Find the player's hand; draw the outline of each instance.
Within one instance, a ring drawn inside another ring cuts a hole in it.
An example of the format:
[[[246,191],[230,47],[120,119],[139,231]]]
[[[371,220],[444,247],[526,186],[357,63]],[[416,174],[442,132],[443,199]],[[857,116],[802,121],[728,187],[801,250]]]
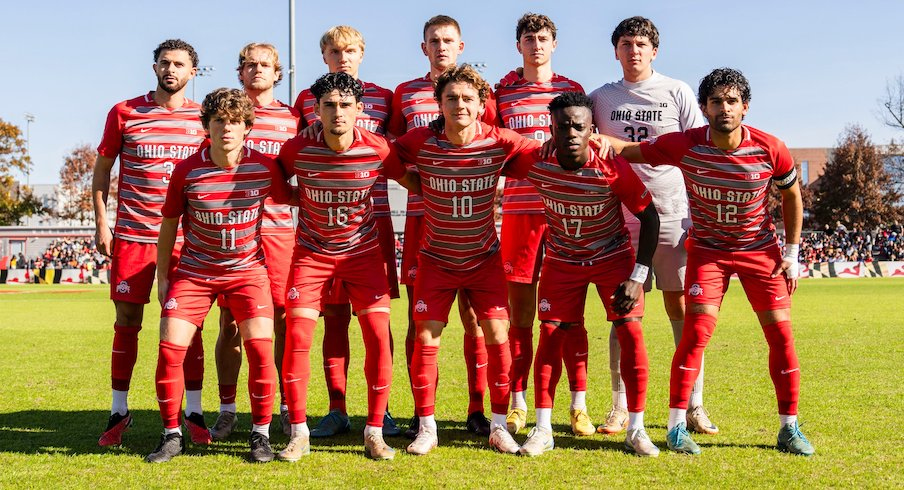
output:
[[[793,295],[797,288],[799,275],[799,263],[795,260],[784,258],[781,263],[776,266],[771,275],[773,278],[781,274],[785,276],[787,288],[789,295]]]
[[[616,314],[623,315],[629,313],[637,304],[643,292],[643,284],[632,280],[627,280],[620,284],[614,293],[610,298],[612,300],[612,307]]]
[[[509,73],[499,82],[495,85],[494,90],[511,85],[523,78],[523,67],[517,67],[516,69]]]
[[[317,140],[317,136],[322,130],[323,124],[318,120],[301,130],[300,135],[305,138]]]
[[[590,148],[597,150],[598,155],[601,159],[614,158],[616,155],[614,148],[606,137],[598,133],[592,133],[590,136]]]
[[[94,239],[97,250],[103,255],[108,257],[112,257],[113,247],[113,235],[109,227],[106,223],[98,223]]]
[[[168,278],[164,277],[158,277],[158,300],[162,308],[163,308],[167,299],[167,295],[169,287],[169,283]]]
[[[540,148],[539,152],[539,156],[542,160],[546,160],[551,159],[555,151],[555,147],[553,142],[551,139],[547,139]]]

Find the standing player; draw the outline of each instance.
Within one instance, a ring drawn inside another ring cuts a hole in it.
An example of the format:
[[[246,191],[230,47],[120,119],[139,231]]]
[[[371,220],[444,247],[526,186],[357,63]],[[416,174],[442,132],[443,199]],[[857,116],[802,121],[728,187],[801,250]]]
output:
[[[351,300],[363,333],[366,353],[364,367],[368,390],[368,416],[364,434],[364,450],[367,457],[380,460],[393,458],[395,451],[383,442],[382,427],[392,376],[389,322],[389,291],[372,208],[371,191],[379,174],[384,173],[398,179],[405,173],[385,138],[355,127],[356,116],[363,108],[363,86],[347,73],[329,73],[319,78],[311,88],[317,102],[316,111],[324,128],[314,139],[301,135],[287,142],[278,158],[286,170],[297,177],[301,196],[297,234],[287,295],[287,342],[282,375],[288,400],[291,429],[290,442],[278,456],[285,461],[296,461],[310,452],[310,433],[306,423],[307,388],[310,377],[310,348],[324,293],[334,281],[340,281]]]
[[[323,355],[325,376],[330,400],[329,412],[311,432],[311,437],[327,437],[350,430],[350,424],[346,408],[347,374],[350,354],[348,332],[351,315],[349,300],[340,282],[336,282],[326,298],[323,306],[324,326]],[[375,84],[359,80],[359,68],[364,56],[365,42],[361,33],[350,26],[335,26],[326,31],[320,39],[320,47],[324,62],[332,73],[344,72],[358,80],[363,89],[362,103],[364,107],[355,122],[356,126],[380,135],[385,135],[392,99],[392,92]],[[388,278],[391,298],[399,298],[395,251],[395,236],[393,231],[386,176],[379,175],[372,191],[373,213],[377,223],[379,239]],[[312,126],[318,119],[315,109],[315,99],[310,89],[305,89],[298,96],[294,106],[303,114],[302,127]],[[387,410],[384,417],[383,432],[385,436],[400,435],[400,430]]]
[[[509,334],[512,353],[512,400],[506,423],[510,432],[515,433],[525,427],[527,406],[525,394],[533,355],[533,324],[536,313],[536,293],[547,227],[542,200],[534,187],[526,180],[507,178],[505,184],[502,205],[501,252],[508,285],[509,303],[513,311]],[[523,72],[512,71],[499,82],[496,95],[501,125],[522,135],[542,142],[548,139],[550,125],[548,105],[553,98],[564,92],[583,92],[581,85],[552,71],[552,55],[557,45],[555,24],[545,15],[527,13],[518,20],[516,31],[516,46],[523,59]],[[588,346],[587,334],[582,323],[567,330],[570,339],[565,343],[565,365],[569,376],[572,398],[570,414],[572,430],[575,435],[590,435],[596,432],[586,410],[586,369]]]
[[[553,447],[551,415],[556,387],[561,372],[562,358],[573,328],[584,327],[583,313],[589,284],[595,284],[625,352],[622,361],[628,392],[631,423],[625,441],[628,450],[642,456],[657,456],[659,451],[646,434],[643,421],[648,373],[648,361],[643,339],[641,320],[643,315],[643,284],[652,262],[658,234],[658,216],[649,194],[626,160],[620,159],[603,159],[589,151],[588,145],[593,128],[591,100],[582,93],[571,92],[556,97],[549,105],[555,158],[517,169],[518,176],[528,178],[542,196],[549,233],[539,287],[541,331],[534,374],[537,424],[520,450],[521,454],[536,456]],[[641,221],[640,242],[636,260],[628,239],[620,208],[623,204]]]
[[[658,53],[659,39],[658,30],[650,20],[642,17],[632,17],[622,21],[613,32],[611,38],[616,57],[623,70],[623,80],[604,85],[589,95],[594,100],[594,122],[601,133],[628,141],[643,141],[671,132],[702,126],[705,122],[696,104],[693,90],[685,83],[665,76],[653,70],[652,63]],[[677,348],[684,323],[685,304],[683,294],[687,255],[683,245],[691,222],[680,170],[672,166],[655,167],[645,164],[634,164],[633,168],[650,192],[660,217],[659,242],[654,256],[652,269],[657,288],[662,290],[664,306],[672,327],[674,341]],[[614,434],[627,428],[628,416],[625,386],[621,380],[619,344],[614,325],[609,336],[611,381],[613,404],[605,423],[598,428],[599,432]],[[695,383],[687,419],[688,429],[713,435],[718,431],[703,406],[703,367]],[[624,207],[623,213],[636,250],[640,222]],[[649,278],[644,290],[651,291],[653,280]]]
[[[480,121],[490,89],[477,72],[467,64],[446,70],[440,77],[435,88],[435,98],[442,110],[442,117],[426,128],[417,128],[395,141],[403,161],[416,167],[420,180],[425,210],[424,233],[418,259],[418,272],[414,288],[414,315],[417,331],[411,368],[412,385],[419,417],[419,433],[407,449],[410,454],[425,455],[438,444],[437,429],[434,413],[438,374],[437,359],[441,334],[448,321],[448,314],[456,294],[467,297],[475,312],[486,339],[488,375],[492,414],[489,445],[503,453],[516,453],[519,447],[507,430],[505,421],[510,389],[511,352],[508,343],[508,302],[494,219],[494,200],[498,179],[507,162],[540,146],[538,142],[521,137],[511,130],[494,127]]]
[[[201,122],[209,135],[210,147],[179,163],[174,170],[162,211],[163,218],[158,244],[158,294],[162,308],[156,382],[156,389],[164,430],[159,446],[145,458],[147,462],[162,463],[183,452],[184,443],[178,423],[183,387],[182,369],[187,347],[218,296],[225,296],[228,307],[238,323],[249,365],[248,383],[253,423],[250,439],[250,459],[254,462],[269,462],[274,456],[269,443],[269,431],[276,380],[276,372],[273,359],[273,309],[260,233],[264,199],[271,195],[279,203],[288,203],[292,193],[281,171],[272,159],[244,145],[244,139],[250,130],[254,119],[253,105],[242,90],[220,88],[206,96],[201,111]],[[185,245],[175,272],[169,276],[166,272],[181,217],[184,225]]]
[[[732,274],[737,274],[762,327],[769,347],[769,369],[776,392],[780,422],[778,450],[810,456],[815,451],[799,428],[797,420],[800,374],[790,320],[791,296],[797,288],[799,242],[802,223],[802,201],[793,160],[784,143],[771,135],[742,124],[750,99],[750,84],[739,71],[722,67],[707,75],[700,83],[698,99],[709,126],[664,135],[653,141],[631,144],[610,137],[610,144],[630,161],[678,165],[685,179],[693,222],[686,244],[688,252],[686,299],[689,303],[684,332],[672,362],[667,443],[671,450],[698,455],[700,449],[689,436],[685,420],[691,389],[701,365],[703,351],[714,331],[722,300]],[[765,203],[771,182],[781,191],[786,246],[783,255]]]
[[[101,446],[118,445],[122,443],[122,435],[132,423],[127,401],[132,373],[138,355],[138,334],[142,326],[144,305],[149,303],[157,259],[157,241],[161,220],[160,211],[175,163],[195,153],[204,140],[204,131],[199,119],[199,105],[185,98],[185,88],[196,72],[198,57],[193,47],[180,39],[163,41],[154,51],[154,71],[157,81],[156,90],[118,104],[109,111],[94,171],[92,187],[96,226],[95,240],[99,252],[112,257],[111,280],[111,297],[116,311],[111,364],[112,392],[112,410],[106,429],[98,441]],[[188,411],[186,421],[195,442],[210,441],[200,408],[200,391],[203,374],[203,345],[198,341],[192,343],[186,364],[186,383],[190,391],[187,408],[196,407],[195,413]],[[106,207],[111,171],[117,157],[120,161],[119,190],[116,224],[112,233],[108,225]],[[181,239],[180,235],[174,253],[178,256]]]
[[[281,80],[282,74],[278,53],[272,44],[250,43],[240,50],[237,71],[244,90],[254,106],[254,124],[244,141],[247,147],[274,158],[285,142],[298,133],[299,114],[291,107],[273,98],[274,87]],[[264,202],[261,236],[274,308],[274,351],[277,370],[281,369],[285,338],[285,289],[294,241],[294,226],[291,208],[287,205],[274,203],[271,197]],[[216,356],[219,385],[220,411],[216,423],[209,431],[213,440],[224,440],[229,436],[237,422],[235,401],[241,361],[241,337],[234,317],[228,308],[221,306],[220,333],[217,342]],[[288,417],[284,391],[280,385],[280,418],[283,431],[288,434]]]
[[[424,24],[422,50],[430,64],[430,70],[426,76],[402,83],[395,89],[388,132],[395,136],[400,136],[416,128],[425,127],[440,116],[441,111],[434,97],[435,82],[447,69],[456,65],[457,58],[464,50],[460,26],[456,20],[446,15],[436,15]],[[487,357],[484,338],[466,298],[459,297],[459,310],[464,328],[464,351],[468,380],[469,402],[466,426],[470,432],[480,435],[489,435],[489,424],[484,414],[484,394],[487,384]],[[409,324],[406,339],[406,357],[411,380],[411,361],[414,347],[415,329],[413,318],[413,288],[418,266],[418,255],[424,224],[424,209],[421,197],[409,194],[408,201],[401,268],[402,275],[401,282],[406,285],[409,301]],[[489,124],[496,124],[496,106],[490,91],[480,120]],[[413,438],[417,433],[417,413],[409,425],[406,435]]]

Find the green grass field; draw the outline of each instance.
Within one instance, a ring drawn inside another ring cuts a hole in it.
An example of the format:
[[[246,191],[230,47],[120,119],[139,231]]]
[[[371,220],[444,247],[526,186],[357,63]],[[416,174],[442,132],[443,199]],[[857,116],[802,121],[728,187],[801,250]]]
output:
[[[94,286],[0,286],[0,487],[65,488],[309,486],[319,488],[392,487],[518,488],[649,487],[904,487],[904,442],[901,425],[904,408],[904,279],[804,280],[794,302],[794,327],[802,370],[800,418],[817,454],[809,459],[782,454],[773,449],[778,426],[773,389],[768,375],[766,343],[739,285],[733,282],[714,338],[707,351],[705,402],[721,432],[715,436],[695,436],[704,453],[696,458],[665,452],[669,363],[674,346],[658,293],[649,295],[645,332],[651,363],[646,421],[651,438],[664,451],[658,459],[640,459],[621,452],[623,436],[574,438],[569,431],[567,381],[560,382],[554,418],[557,449],[535,460],[506,456],[486,450],[485,441],[463,431],[467,399],[460,326],[456,319],[446,331],[440,362],[441,381],[437,409],[441,446],[425,458],[404,455],[405,438],[387,439],[399,452],[395,461],[375,463],[362,456],[360,431],[366,410],[360,335],[353,335],[348,404],[354,428],[352,434],[312,444],[312,455],[295,464],[252,465],[245,460],[250,417],[243,378],[239,391],[240,428],[228,442],[187,449],[187,454],[164,465],[147,465],[141,459],[156,446],[161,428],[154,392],[158,306],[149,304],[129,401],[136,422],[121,448],[99,448],[96,442],[109,414],[109,369],[113,314],[106,288]],[[587,320],[591,341],[588,405],[595,422],[600,422],[611,404],[606,341],[608,333],[598,299],[590,297]],[[395,354],[395,383],[390,409],[401,421],[413,413],[401,347]],[[213,350],[216,331],[205,331],[207,376],[204,398],[207,422],[212,425],[218,407]],[[309,402],[312,425],[325,413],[327,402],[319,352],[312,353],[313,374]],[[404,301],[395,300],[393,316],[395,343],[404,345]],[[276,423],[272,431],[276,450],[286,443]],[[213,313],[206,323],[217,325]]]

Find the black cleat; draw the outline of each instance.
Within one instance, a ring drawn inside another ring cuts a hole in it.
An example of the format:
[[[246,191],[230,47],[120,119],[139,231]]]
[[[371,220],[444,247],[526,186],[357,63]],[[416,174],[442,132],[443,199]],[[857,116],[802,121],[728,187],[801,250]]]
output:
[[[274,458],[274,454],[270,445],[270,442],[268,437],[260,433],[252,431],[250,438],[250,449],[249,458],[251,462],[260,463],[271,462]]]
[[[145,458],[145,462],[152,463],[162,463],[170,461],[173,457],[183,453],[185,448],[183,436],[180,433],[162,434],[160,442],[156,449]]]
[[[417,437],[419,429],[419,419],[417,415],[414,415],[411,419],[407,428],[404,433],[404,436],[409,439],[414,439]]]
[[[127,410],[126,414],[115,413],[110,416],[107,427],[97,443],[101,446],[118,446],[122,444],[122,435],[131,427],[133,422],[131,414]]]
[[[489,436],[490,432],[490,421],[485,416],[483,412],[473,412],[468,415],[466,423],[466,430],[473,434],[483,436]]]

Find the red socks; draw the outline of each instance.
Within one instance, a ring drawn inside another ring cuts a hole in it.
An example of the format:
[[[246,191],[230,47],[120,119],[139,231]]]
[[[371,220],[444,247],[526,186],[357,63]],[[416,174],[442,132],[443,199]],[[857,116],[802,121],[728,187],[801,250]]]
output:
[[[255,338],[244,341],[244,346],[248,361],[249,369],[248,386],[252,417],[252,423],[256,425],[264,425],[270,423],[272,416],[276,379],[276,371],[273,358],[273,341],[269,338]]]
[[[795,349],[793,335],[790,321],[783,321],[773,324],[762,326],[769,348],[769,368],[771,377],[774,384],[778,405],[778,413],[782,415],[797,415],[800,380],[800,369]]]
[[[202,336],[202,329],[197,329],[191,342],[188,348],[184,363],[185,389],[187,390],[198,391],[202,390],[204,374],[204,350]]]
[[[388,403],[392,378],[392,356],[390,344],[391,335],[389,329],[390,313],[377,311],[359,315],[358,320],[361,326],[365,348],[365,360],[364,365],[365,377],[368,384],[368,414],[367,425],[374,427],[382,427],[384,414]]]
[[[411,381],[413,394],[415,402],[415,412],[420,416],[429,416],[434,414],[435,406],[436,385],[435,381],[438,377],[437,359],[439,346],[426,346],[415,340],[411,368]]]
[[[472,336],[465,333],[463,337],[463,350],[467,373],[469,397],[468,414],[476,412],[484,412],[484,396],[487,386],[487,375],[488,357],[486,344],[483,336]]]
[[[316,319],[287,317],[286,345],[284,354],[282,376],[289,412],[290,423],[297,424],[306,422],[306,413],[307,391],[310,378],[310,350],[313,334],[316,324]]]
[[[512,363],[510,346],[508,341],[501,344],[487,344],[486,347],[488,356],[489,366],[487,377],[491,403],[491,411],[495,414],[507,414],[511,387],[509,374],[511,370]]]
[[[712,336],[716,323],[716,318],[710,315],[687,312],[682,337],[677,348],[671,365],[670,386],[670,408],[687,409],[691,391],[699,373],[704,350]]]
[[[164,428],[173,429],[179,426],[184,387],[183,366],[187,348],[166,342],[161,340],[158,349],[158,361],[155,379],[158,404]]]
[[[111,382],[113,390],[122,391],[128,391],[133,369],[137,359],[138,349],[138,334],[142,326],[128,326],[114,325],[114,333],[112,349],[111,370]]]
[[[620,365],[621,374],[625,385],[628,411],[634,413],[644,411],[649,371],[647,353],[645,347],[641,322],[633,321],[615,327],[616,334],[621,348]]]
[[[557,384],[561,376],[562,368],[562,351],[567,332],[553,324],[544,322],[540,326],[540,336],[534,364],[534,374],[535,408],[552,408]]]
[[[579,325],[573,325],[566,329],[567,338],[564,342],[563,347],[563,358],[566,371],[569,379],[570,391],[587,391],[587,364],[589,347],[588,340],[588,335],[583,323]]]
[[[347,375],[350,355],[349,348],[349,326],[352,315],[328,315],[323,316],[325,328],[322,351],[323,355],[323,366],[329,397],[329,410],[337,410],[346,413],[346,397]]]
[[[528,383],[528,378],[533,357],[532,332],[532,325],[523,328],[512,325],[509,331],[509,340],[511,348],[512,362],[512,371],[511,375],[512,383],[512,390],[516,392],[521,392],[526,391]]]

